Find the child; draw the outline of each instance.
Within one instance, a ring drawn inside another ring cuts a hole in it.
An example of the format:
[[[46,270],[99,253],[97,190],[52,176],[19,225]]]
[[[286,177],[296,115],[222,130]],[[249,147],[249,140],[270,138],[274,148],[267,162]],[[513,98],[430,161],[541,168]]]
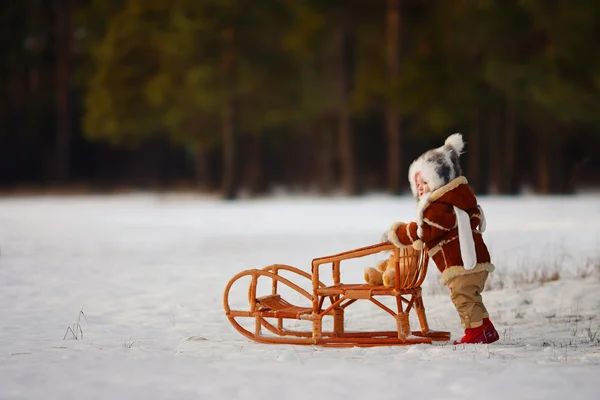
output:
[[[406,224],[399,222],[392,225],[387,234],[387,239],[400,248],[412,245],[416,248],[425,245],[431,258],[441,272],[440,284],[449,286],[452,300],[460,317],[465,334],[456,344],[467,343],[491,343],[498,340],[499,336],[490,319],[481,296],[489,272],[495,270],[481,233],[485,230],[485,218],[473,192],[462,173],[459,163],[459,157],[464,146],[462,135],[457,132],[446,139],[444,146],[425,152],[411,164],[408,176],[412,192],[417,200],[417,221]]]

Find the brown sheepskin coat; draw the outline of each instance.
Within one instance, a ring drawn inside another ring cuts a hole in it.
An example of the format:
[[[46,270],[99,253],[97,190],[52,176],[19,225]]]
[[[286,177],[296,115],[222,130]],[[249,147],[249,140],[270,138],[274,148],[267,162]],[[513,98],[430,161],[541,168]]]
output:
[[[417,221],[406,224],[401,222],[393,224],[388,233],[388,239],[398,247],[412,246],[418,248],[424,244],[430,256],[442,274],[439,281],[445,286],[453,277],[486,270],[490,272],[494,270],[487,247],[482,237],[482,230],[479,229],[480,225],[484,228],[481,209],[478,205],[476,198],[465,177],[461,175],[433,192],[424,195],[418,200],[417,211]],[[477,262],[474,269],[466,270],[463,266],[458,235],[458,226],[454,206],[463,210],[469,215]]]

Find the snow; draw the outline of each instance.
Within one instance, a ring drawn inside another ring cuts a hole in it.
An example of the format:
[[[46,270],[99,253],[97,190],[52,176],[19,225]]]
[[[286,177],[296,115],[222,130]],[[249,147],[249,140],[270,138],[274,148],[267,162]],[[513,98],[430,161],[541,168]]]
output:
[[[142,194],[76,197],[21,197],[0,199],[0,399],[262,399],[380,399],[401,398],[442,399],[598,399],[600,389],[600,197],[594,194],[569,197],[480,197],[488,223],[485,235],[497,268],[490,278],[491,289],[484,292],[484,300],[502,339],[491,345],[452,345],[446,342],[429,345],[341,349],[310,346],[268,345],[254,343],[239,335],[224,316],[222,296],[227,280],[240,271],[282,262],[308,271],[312,259],[375,243],[393,221],[414,219],[415,205],[411,198],[376,195],[353,198],[282,197],[226,202],[194,195]],[[445,289],[437,283],[439,272],[432,266],[424,284],[424,299],[431,328],[451,331],[453,339],[462,335],[459,320]],[[360,302],[347,310],[348,325],[353,329],[387,329],[391,318]],[[376,262],[374,255],[343,267],[343,280],[361,282],[363,268]],[[527,277],[556,270],[561,274],[557,281],[526,283]],[[232,294],[232,302],[243,304],[248,288],[239,286]]]

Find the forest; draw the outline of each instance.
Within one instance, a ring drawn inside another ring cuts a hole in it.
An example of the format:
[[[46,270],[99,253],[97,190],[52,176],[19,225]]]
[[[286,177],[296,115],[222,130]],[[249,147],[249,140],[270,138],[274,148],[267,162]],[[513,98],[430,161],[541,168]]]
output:
[[[217,194],[225,199],[268,194],[280,189],[295,193],[359,195],[371,192],[406,194],[408,165],[426,149],[440,146],[448,135],[461,131],[468,145],[460,160],[466,176],[477,194],[568,194],[600,185],[600,2],[593,0],[22,0],[0,3],[0,194],[27,192],[109,192],[127,190],[191,191]]]

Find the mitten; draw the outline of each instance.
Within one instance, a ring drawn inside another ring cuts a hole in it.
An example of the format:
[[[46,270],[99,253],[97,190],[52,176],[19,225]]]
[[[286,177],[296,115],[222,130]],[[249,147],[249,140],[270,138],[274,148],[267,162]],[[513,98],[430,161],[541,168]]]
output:
[[[388,229],[387,234],[387,241],[388,241],[394,244],[395,246],[400,248],[405,247],[399,240],[396,230],[400,227],[406,223],[402,222],[396,222]]]

